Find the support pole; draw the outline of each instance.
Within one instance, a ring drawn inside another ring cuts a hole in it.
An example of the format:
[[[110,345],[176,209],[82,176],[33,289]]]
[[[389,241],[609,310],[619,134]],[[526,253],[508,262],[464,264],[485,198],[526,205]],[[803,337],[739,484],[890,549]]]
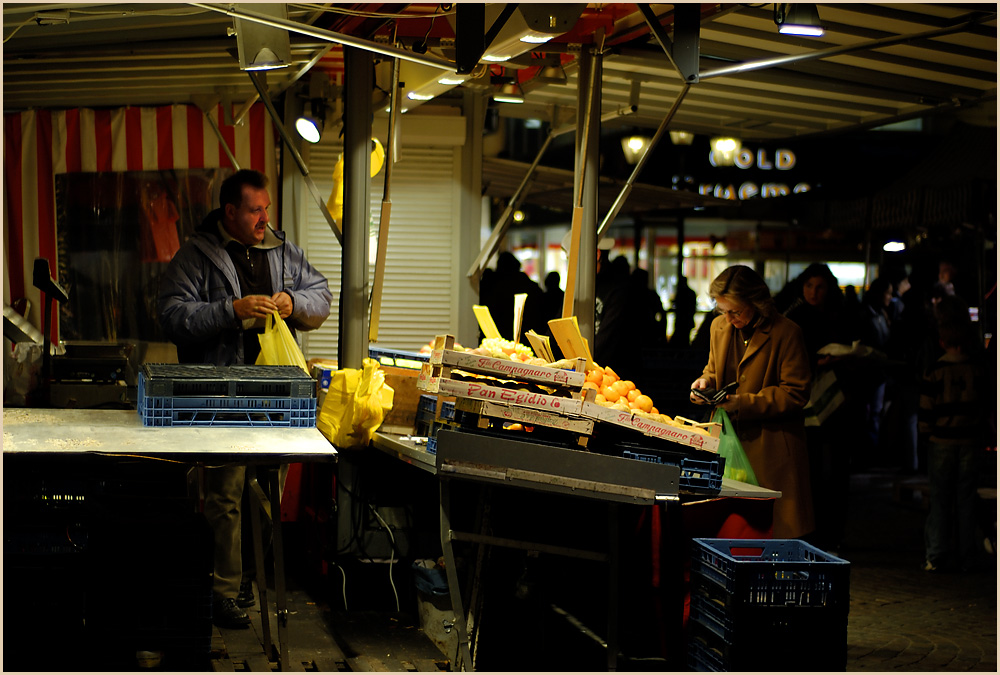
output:
[[[345,107],[344,142],[344,184],[342,294],[340,305],[340,331],[338,353],[340,367],[360,368],[367,351],[368,256],[370,211],[369,205],[372,116],[373,61],[371,52],[353,48],[344,48],[345,74],[345,100],[352,102]]]
[[[380,213],[375,271],[370,303],[370,318],[368,336],[369,342],[377,342],[380,317],[381,304],[391,207],[391,177],[396,151],[396,133],[400,108],[399,95],[399,59],[394,59],[391,79],[390,110],[386,155],[383,196]]]

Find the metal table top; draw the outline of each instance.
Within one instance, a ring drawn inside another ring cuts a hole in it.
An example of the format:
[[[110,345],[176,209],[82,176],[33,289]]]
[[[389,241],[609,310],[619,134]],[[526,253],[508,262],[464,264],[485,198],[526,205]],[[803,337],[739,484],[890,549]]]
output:
[[[188,456],[211,455],[266,456],[270,458],[295,457],[297,461],[336,458],[337,450],[316,427],[291,428],[287,427],[145,427],[135,410],[19,408],[4,408],[3,413],[3,453],[49,453],[60,454],[81,453],[143,455],[175,455]]]

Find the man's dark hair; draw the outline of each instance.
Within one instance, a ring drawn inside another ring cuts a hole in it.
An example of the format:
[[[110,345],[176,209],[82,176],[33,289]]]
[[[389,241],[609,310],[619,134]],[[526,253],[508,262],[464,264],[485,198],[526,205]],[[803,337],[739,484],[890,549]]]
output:
[[[245,185],[257,189],[266,189],[268,185],[268,179],[265,174],[256,170],[248,169],[241,169],[223,181],[220,190],[220,205],[224,208],[228,203],[238,207],[242,204],[242,192]]]

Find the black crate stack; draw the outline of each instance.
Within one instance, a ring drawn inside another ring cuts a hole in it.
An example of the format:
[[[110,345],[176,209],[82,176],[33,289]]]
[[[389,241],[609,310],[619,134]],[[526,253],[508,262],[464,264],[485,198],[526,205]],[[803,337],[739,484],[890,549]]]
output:
[[[688,647],[688,666],[697,671],[841,671],[846,670],[847,622],[849,607],[849,562],[828,554],[800,540],[693,539],[692,543],[691,596]]]

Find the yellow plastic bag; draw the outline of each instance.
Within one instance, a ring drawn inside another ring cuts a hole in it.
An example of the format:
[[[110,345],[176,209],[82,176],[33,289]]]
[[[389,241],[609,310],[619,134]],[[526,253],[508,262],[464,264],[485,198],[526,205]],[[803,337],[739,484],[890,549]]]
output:
[[[286,324],[276,310],[266,320],[264,332],[259,336],[261,350],[256,361],[256,365],[293,365],[298,366],[309,375],[309,369],[302,352]]]
[[[355,448],[367,445],[392,408],[394,391],[385,381],[385,374],[374,359],[365,358],[362,369],[343,369],[332,372],[328,390],[317,418],[317,428],[338,448]]]

